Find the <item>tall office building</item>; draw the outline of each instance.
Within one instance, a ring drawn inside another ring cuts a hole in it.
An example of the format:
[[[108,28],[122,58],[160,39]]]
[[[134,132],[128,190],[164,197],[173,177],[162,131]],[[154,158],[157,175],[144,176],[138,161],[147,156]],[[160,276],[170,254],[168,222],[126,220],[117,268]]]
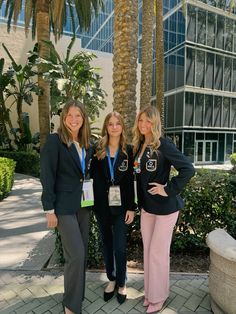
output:
[[[186,154],[195,164],[200,164],[224,162],[229,159],[229,155],[236,151],[236,16],[232,10],[229,12],[229,0],[199,0],[163,0],[163,10],[165,73],[165,134],[172,138],[182,152]],[[82,43],[85,48],[108,52],[112,52],[113,28],[113,0],[106,0],[105,5],[105,13],[101,13],[99,17],[94,19],[90,33],[81,33]],[[141,52],[142,1],[139,1],[139,61]],[[155,100],[155,71],[153,71],[153,100]],[[153,64],[155,69],[155,58]]]
[[[204,163],[225,162],[233,152],[236,152],[236,26],[236,16],[233,12],[229,13],[228,1],[201,1],[187,0],[183,9],[182,1],[166,0],[164,6],[165,10],[164,19],[165,63],[165,126],[166,134],[173,138],[184,153],[189,156],[194,163]]]

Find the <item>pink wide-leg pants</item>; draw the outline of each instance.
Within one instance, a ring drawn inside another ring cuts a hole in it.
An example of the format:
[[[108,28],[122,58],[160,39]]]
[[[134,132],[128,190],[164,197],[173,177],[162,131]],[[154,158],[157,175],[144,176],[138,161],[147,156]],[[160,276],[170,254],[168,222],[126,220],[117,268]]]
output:
[[[173,229],[177,220],[179,212],[175,212],[167,215],[159,215],[151,214],[143,210],[141,212],[141,229],[144,251],[144,294],[146,299],[153,304],[165,301],[169,295],[169,289],[170,251]]]

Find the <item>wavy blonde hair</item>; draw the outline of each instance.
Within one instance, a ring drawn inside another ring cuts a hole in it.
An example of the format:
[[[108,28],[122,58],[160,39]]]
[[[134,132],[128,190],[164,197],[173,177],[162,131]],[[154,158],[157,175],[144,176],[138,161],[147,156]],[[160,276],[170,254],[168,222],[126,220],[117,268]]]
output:
[[[152,135],[152,139],[150,144],[151,150],[151,152],[157,151],[160,145],[161,129],[162,129],[161,124],[160,114],[157,108],[153,106],[149,106],[139,112],[136,118],[135,123],[133,129],[133,142],[132,140],[134,154],[137,154],[139,150],[142,143],[144,143],[145,138],[143,137],[145,136],[140,133],[138,126],[138,122],[142,114],[145,114],[147,118],[151,123],[152,125],[151,129]]]
[[[116,117],[121,125],[122,129],[122,132],[120,136],[120,146],[122,151],[126,156],[127,154],[126,150],[127,146],[126,130],[123,118],[122,117],[118,112],[114,111],[107,114],[107,115],[105,118],[102,129],[102,137],[98,144],[97,149],[96,155],[99,160],[105,158],[106,154],[106,150],[109,144],[109,135],[107,129],[109,122],[110,118],[112,117]]]
[[[83,123],[79,131],[78,136],[78,143],[79,141],[81,147],[85,147],[86,149],[89,147],[90,135],[90,127],[87,115],[85,111],[83,103],[82,103],[77,100],[72,100],[74,99],[67,101],[64,106],[60,115],[60,125],[57,131],[59,136],[60,140],[64,143],[69,147],[72,143],[73,142],[73,138],[71,132],[67,126],[66,125],[65,121],[70,108],[73,107],[77,108],[80,112],[83,119]]]

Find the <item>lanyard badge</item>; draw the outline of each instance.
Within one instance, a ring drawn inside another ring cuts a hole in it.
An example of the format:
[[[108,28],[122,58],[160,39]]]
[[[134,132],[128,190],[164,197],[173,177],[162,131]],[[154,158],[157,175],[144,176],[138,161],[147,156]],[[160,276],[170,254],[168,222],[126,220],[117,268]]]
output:
[[[121,199],[120,186],[116,185],[114,185],[114,168],[118,153],[118,149],[117,149],[113,162],[113,164],[110,155],[110,151],[108,147],[107,149],[107,155],[109,168],[112,185],[109,189],[108,199],[109,203],[109,206],[121,206]]]
[[[135,174],[136,173],[140,173],[141,171],[141,158],[140,157],[136,157],[134,163],[134,168],[133,166],[134,169]]]

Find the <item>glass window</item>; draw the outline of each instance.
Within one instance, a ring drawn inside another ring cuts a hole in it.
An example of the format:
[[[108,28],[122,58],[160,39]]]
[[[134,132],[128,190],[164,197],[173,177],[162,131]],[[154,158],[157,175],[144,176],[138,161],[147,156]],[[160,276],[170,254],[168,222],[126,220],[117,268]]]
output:
[[[175,126],[182,126],[183,124],[183,93],[178,93],[177,95],[176,93],[175,110]]]
[[[173,54],[169,56],[169,60],[168,73],[168,90],[174,89],[175,87],[175,81],[176,65],[176,56]]]
[[[183,14],[182,9],[178,11],[178,18],[177,29],[178,33],[183,34],[185,34],[185,16]]]
[[[233,34],[234,40],[233,39],[234,42],[233,51],[236,52],[236,21],[234,21],[234,31],[233,32],[234,36]]]
[[[234,98],[232,98],[231,113],[231,128],[236,128],[236,99]]]
[[[215,73],[215,89],[222,90],[223,76],[223,57],[220,55],[216,55]]]
[[[232,81],[232,91],[235,92],[236,92],[236,59],[233,59],[233,66]]]
[[[212,125],[213,106],[213,96],[211,95],[205,95],[205,109],[204,122],[204,126],[209,127],[213,126]]]
[[[177,57],[176,62],[177,60],[176,67],[176,87],[179,87],[184,85],[184,50],[185,52],[184,48],[182,49],[177,51]]]
[[[198,9],[197,20],[197,42],[203,44],[207,43],[206,42],[206,11],[204,10]]]
[[[167,127],[174,127],[174,111],[175,97],[176,96],[172,95],[168,97],[167,115]]]
[[[168,58],[167,56],[164,60],[164,88],[166,92],[168,89]],[[154,70],[153,75],[155,75],[156,71],[155,72]]]
[[[191,126],[193,125],[193,121],[194,105],[194,94],[189,92],[187,92],[185,96],[186,97],[185,102],[185,125],[187,126]]]
[[[204,140],[204,133],[196,133],[196,140]]]
[[[196,53],[196,86],[200,87],[204,87],[205,71],[205,52],[203,51],[197,50]]]
[[[230,51],[234,50],[233,49],[233,37],[234,25],[234,21],[232,19],[226,18],[225,27],[225,50]]]
[[[208,53],[207,51],[206,56],[206,88],[214,89],[214,56],[216,56],[212,53]]]
[[[217,25],[216,42],[216,47],[220,49],[224,49],[224,26],[225,18],[223,16],[217,15]]]
[[[226,134],[226,159],[229,160],[229,156],[233,153],[232,152],[233,146],[232,148],[233,140],[233,134]]]
[[[189,157],[190,161],[193,162],[194,160],[194,133],[190,132],[186,132],[185,134],[184,132],[184,154]]]
[[[205,135],[205,139],[208,140],[218,140],[218,133],[206,133]]]
[[[187,8],[187,39],[190,41],[195,42],[196,40],[196,11],[194,6],[188,5]]]
[[[230,111],[230,98],[226,97],[224,97],[223,100],[223,127],[229,127],[229,123]]]
[[[220,127],[221,125],[221,113],[222,101],[222,97],[220,96],[215,96],[214,99],[214,103],[213,120],[213,126],[216,127]]]
[[[203,116],[204,100],[204,95],[202,94],[196,94],[195,107],[195,124],[193,125],[198,126],[203,126]]]
[[[213,47],[215,47],[215,42],[216,24],[216,14],[208,12],[207,19],[207,45]]]
[[[231,75],[232,63],[232,59],[227,57],[225,57],[225,61],[224,74],[224,90],[227,91],[231,91]]]
[[[195,84],[195,50],[194,50],[191,48],[187,47],[187,53],[186,70],[186,85],[194,86]]]

